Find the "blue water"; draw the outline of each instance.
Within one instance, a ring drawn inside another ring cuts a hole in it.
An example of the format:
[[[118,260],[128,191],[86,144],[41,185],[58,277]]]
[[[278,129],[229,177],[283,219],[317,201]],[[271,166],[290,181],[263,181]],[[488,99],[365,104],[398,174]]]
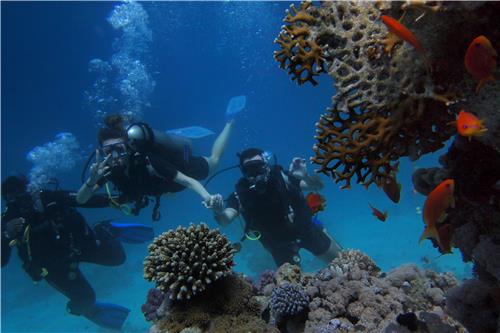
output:
[[[150,18],[146,25],[151,32],[152,39],[139,57],[154,83],[148,100],[138,103],[143,120],[162,130],[199,125],[219,133],[224,125],[226,108],[231,96],[246,95],[246,109],[237,118],[234,134],[221,163],[221,168],[235,164],[237,151],[254,146],[273,151],[286,168],[294,156],[311,157],[315,123],[331,102],[333,87],[330,76],[320,76],[318,87],[293,83],[272,56],[277,47],[273,42],[279,32],[288,3],[258,2],[165,3],[140,3]],[[115,40],[124,35],[122,30],[113,28],[107,19],[119,3],[111,2],[60,3],[2,2],[2,137],[1,145],[2,179],[17,172],[29,173],[33,165],[25,157],[35,147],[53,141],[58,133],[71,132],[79,142],[83,154],[89,153],[96,140],[96,107],[85,102],[85,91],[90,92],[97,79],[89,71],[89,62],[96,57],[107,61],[120,49]],[[424,197],[412,191],[411,176],[414,167],[436,166],[441,150],[412,163],[403,158],[398,177],[403,186],[401,201],[397,206],[373,185],[368,191],[359,185],[350,190],[342,190],[324,176],[327,210],[319,215],[329,232],[346,248],[357,248],[368,253],[384,271],[410,261],[422,265],[421,257],[436,258],[438,253],[429,242],[417,243],[424,224],[416,209],[423,205]],[[2,270],[2,332],[105,332],[83,318],[65,313],[66,299],[43,282],[35,286],[22,269],[14,252],[9,265]],[[145,332],[148,326],[139,309],[151,284],[142,279],[142,261],[147,252],[146,245],[126,245],[127,261],[123,266],[114,268],[83,264],[83,270],[94,287],[99,300],[126,306],[133,310],[124,328],[124,332]],[[150,209],[145,209],[135,221],[154,226],[156,234],[175,227],[203,221],[215,228],[211,213],[203,208],[197,195],[188,191],[164,197],[161,205],[162,221],[151,223]],[[273,261],[257,242],[246,241],[237,257],[235,270],[254,277],[262,270],[274,267]],[[463,264],[458,253],[434,259],[424,267],[453,272],[461,278],[470,275],[470,267]],[[240,174],[236,168],[215,178],[208,187],[211,193],[229,194]],[[80,158],[73,169],[57,173],[62,188],[76,190],[80,184],[80,174],[84,161]],[[81,210],[90,223],[105,218],[124,218],[112,209],[98,210]],[[209,154],[214,135],[195,141],[195,151],[200,154]],[[382,210],[389,209],[389,220],[384,224],[371,215],[368,202]],[[310,271],[320,268],[322,263],[304,251],[303,270]],[[234,242],[242,236],[238,222],[222,230]]]

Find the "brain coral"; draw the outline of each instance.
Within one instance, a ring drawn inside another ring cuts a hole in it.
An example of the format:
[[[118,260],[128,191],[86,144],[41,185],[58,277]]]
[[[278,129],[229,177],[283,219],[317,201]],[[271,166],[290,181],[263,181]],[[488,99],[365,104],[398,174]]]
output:
[[[144,278],[149,281],[155,281],[158,289],[169,294],[171,299],[181,300],[188,299],[206,289],[207,285],[230,273],[233,262],[234,250],[227,238],[216,229],[209,229],[207,225],[202,223],[196,226],[192,224],[187,228],[180,226],[174,231],[165,232],[156,238],[149,247],[149,253],[144,262]]]

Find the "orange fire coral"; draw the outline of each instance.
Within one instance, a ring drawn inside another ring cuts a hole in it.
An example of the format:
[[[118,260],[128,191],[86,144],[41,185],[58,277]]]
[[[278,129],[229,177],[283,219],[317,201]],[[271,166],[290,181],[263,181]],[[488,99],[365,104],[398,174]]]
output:
[[[322,54],[322,49],[313,39],[307,39],[311,33],[309,26],[316,24],[317,19],[308,13],[308,9],[313,8],[310,2],[302,2],[299,9],[296,9],[293,4],[289,7],[293,10],[293,15],[288,11],[284,21],[290,24],[285,26],[275,42],[281,46],[281,51],[275,51],[274,58],[279,62],[282,69],[288,68],[288,73],[292,76],[292,80],[297,80],[299,85],[309,82],[315,86],[318,82],[313,78],[326,70],[323,69],[324,61]]]

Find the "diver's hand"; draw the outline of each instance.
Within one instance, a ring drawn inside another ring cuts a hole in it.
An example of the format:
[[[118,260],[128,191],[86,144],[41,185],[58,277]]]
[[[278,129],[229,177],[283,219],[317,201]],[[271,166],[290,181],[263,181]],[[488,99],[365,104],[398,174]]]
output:
[[[92,187],[99,181],[103,178],[104,178],[110,175],[110,170],[111,168],[108,163],[109,163],[111,156],[112,155],[109,155],[101,161],[101,158],[99,150],[96,150],[96,163],[92,164],[90,168],[90,174],[89,178],[86,183],[91,187]]]
[[[290,174],[299,179],[304,179],[307,175],[307,167],[305,159],[298,157],[294,157],[290,165],[289,170]]]
[[[217,213],[221,213],[223,210],[224,203],[222,195],[218,194],[214,194],[216,195],[210,195],[208,199],[203,202],[203,205],[207,208],[212,210]]]
[[[5,234],[6,235],[8,239],[12,239],[16,237],[23,229],[25,223],[25,219],[23,217],[19,217],[11,220],[6,223],[6,227]]]

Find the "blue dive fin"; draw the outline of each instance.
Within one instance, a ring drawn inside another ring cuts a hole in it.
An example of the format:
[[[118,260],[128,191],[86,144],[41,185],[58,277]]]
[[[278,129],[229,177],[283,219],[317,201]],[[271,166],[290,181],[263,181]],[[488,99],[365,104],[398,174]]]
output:
[[[226,115],[226,120],[231,120],[240,112],[245,108],[246,104],[246,95],[239,95],[241,96],[236,96],[231,98],[227,106],[226,112],[225,117]]]
[[[119,239],[124,242],[129,243],[142,243],[150,241],[154,238],[154,228],[142,224],[130,223],[126,223],[110,222],[113,234]]]
[[[188,127],[175,129],[171,129],[166,131],[168,134],[172,134],[183,137],[191,139],[198,139],[206,137],[215,134],[214,132],[206,128],[199,126],[192,126]]]
[[[129,309],[119,305],[108,303],[104,303],[96,302],[94,306],[95,309],[92,315],[86,316],[89,320],[102,327],[113,329],[121,329],[130,312]]]

